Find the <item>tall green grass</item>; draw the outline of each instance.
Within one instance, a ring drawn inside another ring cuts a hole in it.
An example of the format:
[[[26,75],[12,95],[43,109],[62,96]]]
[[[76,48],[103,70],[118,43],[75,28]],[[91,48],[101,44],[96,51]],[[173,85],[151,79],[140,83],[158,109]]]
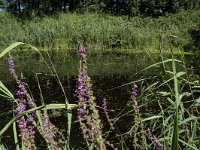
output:
[[[185,11],[175,14],[171,14],[165,17],[153,18],[148,17],[146,18],[133,17],[129,22],[126,16],[112,16],[104,14],[87,14],[79,15],[75,13],[61,14],[56,15],[56,16],[40,18],[34,18],[30,20],[24,20],[16,18],[9,14],[4,13],[0,14],[0,48],[2,49],[17,41],[29,43],[40,48],[49,49],[62,50],[66,52],[71,51],[69,48],[74,48],[74,44],[77,39],[81,39],[86,45],[90,52],[99,52],[112,48],[112,47],[119,48],[120,46],[117,47],[117,41],[120,41],[121,47],[125,52],[129,51],[131,52],[137,50],[146,50],[148,51],[158,49],[161,36],[175,35],[179,38],[173,46],[174,49],[181,48],[189,43],[191,39],[188,30],[194,27],[194,26],[199,23],[200,10],[195,10],[193,11]],[[164,49],[170,49],[169,40],[164,40],[165,44]]]

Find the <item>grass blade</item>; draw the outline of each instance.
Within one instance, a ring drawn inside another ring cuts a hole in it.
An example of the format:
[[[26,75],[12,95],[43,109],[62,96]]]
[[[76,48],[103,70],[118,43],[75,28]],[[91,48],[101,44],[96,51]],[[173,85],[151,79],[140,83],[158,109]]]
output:
[[[178,127],[178,112],[179,108],[180,100],[179,94],[180,84],[177,78],[176,66],[173,53],[172,51],[172,63],[174,78],[174,82],[175,98],[175,114],[174,127],[172,141],[172,145],[171,150],[178,150],[178,142],[179,138]]]
[[[0,91],[4,93],[2,94],[0,94],[0,95],[9,99],[15,100],[15,99],[11,92],[6,88],[4,84],[0,81]]]
[[[153,116],[143,119],[143,121],[147,121],[160,118],[164,116]]]
[[[13,44],[8,47],[4,50],[2,52],[0,55],[0,58],[7,54],[8,53],[13,49],[18,46],[21,45],[26,44],[21,42],[17,42]]]
[[[13,122],[13,130],[14,138],[16,149],[16,150],[20,150],[19,145],[18,137],[17,133],[16,122]]]

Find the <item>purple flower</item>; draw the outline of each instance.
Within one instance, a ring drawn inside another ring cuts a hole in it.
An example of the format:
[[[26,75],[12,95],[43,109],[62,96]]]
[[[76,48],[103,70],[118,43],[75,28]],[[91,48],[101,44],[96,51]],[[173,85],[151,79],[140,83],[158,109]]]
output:
[[[164,146],[160,141],[155,139],[153,142],[156,148],[156,149],[160,150],[161,148],[161,150],[165,147]]]
[[[44,115],[42,119],[43,123],[42,128],[43,126],[42,134],[46,141],[52,145],[52,147],[57,147],[55,148],[59,149],[58,143],[55,139],[55,135],[56,133],[55,129],[56,127],[49,121],[49,117],[48,115]]]
[[[16,95],[19,96],[25,96],[26,95],[26,91],[17,91]]]
[[[48,115],[44,115],[45,120],[46,119],[50,117]]]
[[[14,61],[11,55],[10,55],[8,59],[9,73],[10,71],[10,73],[16,81],[18,81],[18,77],[16,73],[14,62]]]
[[[132,86],[132,90],[131,97],[134,101],[135,100],[138,94],[138,86],[134,83]]]
[[[151,141],[154,145],[156,148],[156,149],[161,150],[165,147],[164,146],[155,136],[152,132],[152,130],[151,132],[149,128],[148,130],[148,134],[147,134],[150,141],[151,139]]]
[[[95,128],[93,128],[94,134],[95,135],[99,133],[99,129]]]
[[[26,105],[22,104],[17,107],[15,112],[18,113],[20,113],[26,110]]]
[[[32,122],[34,119],[33,115],[30,113],[26,116],[27,117],[23,116],[16,121],[19,128],[19,136],[20,136],[23,143],[24,143],[25,147],[26,150],[33,149],[35,149],[35,145],[34,138],[35,138],[34,133],[35,135],[34,127]],[[8,61],[9,69],[10,73],[17,82],[18,84],[18,90],[16,94],[17,95],[16,102],[18,106],[17,107],[15,111],[16,113],[20,114],[22,113],[29,108],[33,108],[32,107],[27,100],[27,95],[26,84],[20,79],[18,79],[18,77],[16,73],[14,62],[11,56],[9,56]]]
[[[77,82],[77,87],[76,92],[78,99],[78,117],[83,135],[88,144],[90,144],[90,142],[94,142],[97,149],[106,149],[102,135],[102,130],[101,119],[100,121],[98,110],[96,109],[96,105],[95,98],[93,95],[93,91],[91,90],[91,86],[90,79],[87,73],[87,57],[85,48],[83,47],[79,41],[78,42],[78,46],[77,55],[79,56],[80,60],[80,68],[78,77]]]
[[[85,114],[85,109],[81,108],[79,108],[78,113],[78,117],[79,119],[83,117]]]
[[[81,58],[82,59],[86,58],[86,49],[81,45],[80,41],[78,41],[78,45],[77,56]]]
[[[24,117],[21,117],[20,120],[17,120],[18,126],[20,128],[25,128],[27,126],[27,122]]]
[[[114,127],[110,119],[110,117],[108,113],[107,102],[107,101],[104,97],[102,107],[103,107],[104,113],[110,125],[112,130],[114,130]]]

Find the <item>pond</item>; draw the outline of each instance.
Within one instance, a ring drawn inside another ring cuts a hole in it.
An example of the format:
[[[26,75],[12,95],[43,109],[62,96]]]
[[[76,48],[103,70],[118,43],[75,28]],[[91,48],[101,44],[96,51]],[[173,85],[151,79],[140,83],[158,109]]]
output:
[[[150,69],[144,70],[143,69],[159,61],[161,55],[157,54],[150,55],[145,53],[133,54],[129,54],[106,52],[107,53],[95,54],[89,54],[88,59],[88,71],[92,81],[92,89],[94,93],[102,121],[104,125],[103,129],[106,131],[105,135],[111,143],[119,143],[116,145],[125,145],[125,147],[131,147],[131,137],[129,132],[133,126],[133,112],[130,96],[131,98],[131,86],[133,82],[137,83],[139,88],[139,95],[147,90],[149,85],[151,85],[162,80],[162,75],[161,66],[158,65]],[[62,52],[59,53],[52,51],[48,53],[43,53],[46,60],[46,65],[42,58],[36,53],[22,53],[14,52],[13,55],[16,65],[16,69],[18,73],[22,72],[30,89],[29,89],[35,100],[37,105],[41,105],[41,93],[46,104],[55,103],[64,103],[65,98],[63,93],[63,89],[70,103],[77,103],[78,99],[75,91],[77,86],[77,78],[79,65],[78,58],[76,58],[75,53],[70,55]],[[73,120],[71,134],[70,145],[77,149],[80,149],[85,147],[84,141],[80,129],[77,117],[77,112],[73,109]],[[53,110],[49,112],[50,118],[53,124],[61,130],[64,136],[66,136],[67,122],[67,112],[64,110]],[[0,111],[0,119],[1,123],[0,128],[3,128],[11,119],[13,115],[13,103],[5,100],[1,97],[0,105],[2,109]],[[6,63],[6,59],[2,59],[1,68],[1,80],[11,92],[15,95],[17,85],[12,77],[8,73],[8,68]],[[115,130],[112,131],[103,111],[102,106],[102,101],[105,97],[108,102],[109,115],[115,126]],[[12,132],[12,127],[3,135],[2,140],[4,144],[5,142],[9,149],[14,149],[13,137]],[[158,104],[154,104],[151,108],[151,102],[144,107],[141,100],[140,104],[143,109],[141,111],[141,115],[146,116],[145,111],[147,108],[149,112],[157,112]],[[41,149],[45,148],[45,141],[41,142],[42,137],[38,137],[36,141],[38,145]],[[127,134],[126,139],[122,139],[121,134]],[[165,66],[169,68],[171,64]],[[177,68],[181,70],[181,65]],[[60,83],[62,83],[62,90]]]

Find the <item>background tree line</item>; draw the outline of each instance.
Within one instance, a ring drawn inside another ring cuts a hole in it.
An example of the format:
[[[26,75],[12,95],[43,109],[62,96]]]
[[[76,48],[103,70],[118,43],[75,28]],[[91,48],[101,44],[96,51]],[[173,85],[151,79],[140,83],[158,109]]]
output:
[[[200,8],[200,0],[0,0],[0,7],[5,9],[5,10],[17,15],[21,16],[50,15],[59,12],[73,12],[73,11],[81,13],[86,12],[103,12],[112,14],[117,15],[128,15],[129,17],[138,15],[141,16],[151,16],[155,17],[164,15],[168,13],[173,13],[177,12],[181,10],[187,10],[196,9]]]

